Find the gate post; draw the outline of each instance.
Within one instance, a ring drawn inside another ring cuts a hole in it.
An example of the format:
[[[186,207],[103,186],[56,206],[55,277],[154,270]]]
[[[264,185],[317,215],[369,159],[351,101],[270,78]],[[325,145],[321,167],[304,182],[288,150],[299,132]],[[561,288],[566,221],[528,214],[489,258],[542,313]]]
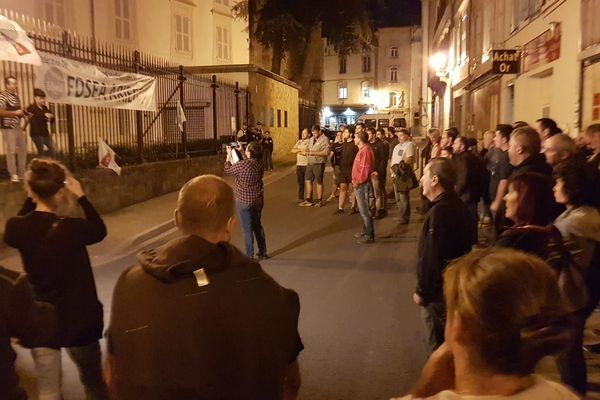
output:
[[[137,110],[135,115],[136,123],[136,133],[137,155],[137,160],[140,164],[144,162],[143,155],[143,134],[142,111]],[[133,54],[134,56],[134,70],[136,74],[139,73],[141,65],[140,52],[136,50]]]
[[[73,106],[70,104],[66,104],[66,118],[68,154],[68,166],[71,171],[74,171],[76,166],[75,142],[74,131],[73,110]],[[62,31],[62,52],[64,57],[67,57],[71,51],[70,44],[70,37],[68,31]]]
[[[213,137],[215,150],[218,152],[219,151],[218,146],[218,136],[217,132],[218,128],[217,113],[217,106],[216,102],[217,96],[217,89],[218,87],[216,75],[212,75],[212,82],[211,86],[212,90],[212,106],[213,128]]]
[[[179,101],[185,114],[184,86],[184,83],[186,79],[184,75],[184,69],[181,64],[179,67],[179,78],[178,76],[179,84]],[[189,157],[187,145],[187,131],[186,133],[187,122],[182,122],[182,130],[181,134],[183,151],[185,158]]]
[[[236,82],[236,87],[234,92],[235,100],[235,114],[236,122],[235,133],[233,134],[237,135],[237,133],[240,129],[240,121],[239,100],[239,96],[240,92],[239,87],[239,82]]]

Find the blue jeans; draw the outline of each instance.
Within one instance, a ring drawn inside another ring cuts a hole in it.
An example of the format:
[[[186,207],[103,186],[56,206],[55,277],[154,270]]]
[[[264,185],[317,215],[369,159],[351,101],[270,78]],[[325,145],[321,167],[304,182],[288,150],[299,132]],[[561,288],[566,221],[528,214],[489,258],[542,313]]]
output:
[[[258,249],[258,256],[267,256],[265,233],[261,221],[262,210],[263,206],[262,205],[248,205],[237,203],[236,207],[244,233],[245,241],[246,254],[249,258],[254,256],[254,238],[256,238]]]
[[[371,187],[371,182],[366,182],[356,187],[354,192],[356,197],[357,205],[360,214],[363,220],[363,229],[362,233],[370,239],[374,239],[375,235],[374,230],[373,220],[373,216],[369,207],[369,194]]]
[[[53,141],[50,136],[30,136],[35,145],[39,156],[45,156],[53,158],[55,157],[55,150]],[[44,144],[47,148],[47,150],[44,150]]]

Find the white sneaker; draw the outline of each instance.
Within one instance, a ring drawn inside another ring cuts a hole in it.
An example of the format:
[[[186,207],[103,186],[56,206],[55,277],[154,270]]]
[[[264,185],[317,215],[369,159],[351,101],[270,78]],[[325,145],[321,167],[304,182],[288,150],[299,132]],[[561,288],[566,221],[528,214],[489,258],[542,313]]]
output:
[[[16,175],[12,175],[10,179],[11,182],[20,182],[20,180],[18,176],[19,175],[14,174]]]

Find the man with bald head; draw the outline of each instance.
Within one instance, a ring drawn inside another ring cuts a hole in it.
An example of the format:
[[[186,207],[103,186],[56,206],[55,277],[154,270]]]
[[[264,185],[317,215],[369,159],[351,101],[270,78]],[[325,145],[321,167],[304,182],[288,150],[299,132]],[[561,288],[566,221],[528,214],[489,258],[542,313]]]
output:
[[[279,285],[255,262],[229,243],[235,224],[235,203],[233,189],[219,177],[205,174],[185,183],[179,194],[174,218],[182,236],[156,249],[140,253],[137,258],[139,264],[124,271],[114,288],[110,326],[107,333],[108,338],[110,387],[114,399],[295,399],[299,390],[300,378],[297,357],[303,348],[298,332],[299,300],[296,293]]]
[[[561,162],[573,157],[577,153],[577,148],[574,140],[566,134],[561,133],[548,137],[544,143],[544,153],[546,162],[554,168]]]

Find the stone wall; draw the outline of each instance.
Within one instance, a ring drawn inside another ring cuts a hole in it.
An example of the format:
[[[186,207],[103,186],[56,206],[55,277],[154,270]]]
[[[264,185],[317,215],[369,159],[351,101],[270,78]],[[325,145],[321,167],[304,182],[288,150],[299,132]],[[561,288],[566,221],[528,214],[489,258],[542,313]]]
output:
[[[249,78],[249,90],[251,98],[251,123],[261,122],[264,130],[268,130],[272,135],[274,142],[274,152],[273,156],[275,160],[280,160],[289,153],[299,136],[299,89],[291,82],[269,76],[261,70],[257,72],[251,72]],[[284,118],[287,112],[287,127]]]
[[[179,190],[183,184],[193,177],[203,174],[209,174],[222,175],[224,158],[220,156],[208,156],[182,160],[151,163],[124,167],[121,176],[116,175],[113,171],[106,169],[83,170],[75,173],[76,178],[81,182],[87,195],[99,212],[106,213],[168,193]],[[16,214],[24,201],[25,195],[22,184],[17,184],[2,180],[0,184],[0,233],[3,233],[6,220]],[[61,212],[69,215],[72,210],[66,209]]]

